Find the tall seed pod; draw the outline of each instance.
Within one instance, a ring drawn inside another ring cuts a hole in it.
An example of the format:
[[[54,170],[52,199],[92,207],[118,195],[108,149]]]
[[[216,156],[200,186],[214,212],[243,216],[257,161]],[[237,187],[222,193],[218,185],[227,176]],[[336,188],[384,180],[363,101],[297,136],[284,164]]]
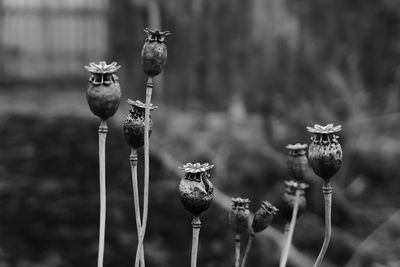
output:
[[[142,63],[143,71],[148,75],[152,77],[156,76],[161,73],[165,66],[167,58],[166,36],[170,35],[169,31],[152,30],[147,28],[144,30],[148,35],[148,36],[142,49],[141,55],[142,57]]]
[[[306,206],[305,189],[309,188],[308,184],[296,181],[297,180],[289,180],[284,182],[285,184],[285,191],[282,197],[282,200],[280,205],[279,208],[281,216],[285,219],[287,223],[289,223],[292,217],[293,209],[296,198],[296,194],[297,190],[300,190],[298,203],[299,211],[296,216],[299,217]]]
[[[272,222],[272,221],[278,210],[277,208],[267,201],[263,201],[260,208],[257,210],[254,216],[251,227],[252,229],[249,236],[246,247],[244,255],[242,260],[241,267],[245,267],[246,263],[252,244],[253,240],[255,237],[255,233],[258,233],[264,231]]]
[[[91,74],[89,81],[89,85],[86,94],[87,101],[92,112],[103,120],[106,120],[110,117],[114,115],[117,110],[119,106],[121,95],[121,91],[120,86],[118,82],[118,77],[114,74],[121,67],[115,62],[108,64],[104,61],[100,61],[98,65],[92,62],[88,66],[84,66]]]
[[[300,181],[304,181],[305,179],[305,174],[307,170],[308,166],[308,161],[305,149],[307,148],[307,144],[303,144],[298,143],[294,144],[288,144],[285,149],[288,149],[288,157],[287,162],[289,173],[290,178],[293,179]]]
[[[300,214],[299,210],[304,210],[306,205],[305,193],[305,189],[309,187],[307,184],[299,182],[292,180],[288,181],[285,181],[286,188],[283,197],[283,201],[284,205],[282,208],[281,212],[287,221],[285,228],[284,241],[282,248],[281,258],[280,263],[280,267],[285,267],[287,262],[288,257],[297,218]]]
[[[323,179],[324,183],[322,187],[325,203],[325,233],[322,247],[313,267],[317,267],[321,264],[329,244],[331,236],[331,219],[332,197],[332,187],[330,183],[331,178],[335,175],[341,166],[342,162],[342,149],[340,144],[338,141],[338,136],[334,134],[337,133],[343,128],[340,125],[336,126],[330,124],[323,126],[316,124],[312,127],[307,127],[308,132],[313,134],[309,148],[309,159],[311,167],[317,175]]]
[[[240,250],[241,242],[240,235],[248,230],[249,224],[249,218],[250,214],[249,207],[250,200],[246,198],[242,198],[238,197],[239,198],[232,198],[232,206],[231,210],[229,214],[229,223],[230,227],[235,234],[235,267],[239,267],[240,261]]]
[[[340,132],[342,128],[341,125],[335,126],[333,124],[329,124],[325,126],[315,124],[314,127],[307,127],[308,132],[312,133],[311,142],[309,146],[309,161],[312,168],[317,175],[323,179],[325,183],[329,183],[330,179],[335,175],[341,166],[342,162],[342,149],[340,144],[338,141],[338,136],[334,134]]]
[[[132,106],[126,119],[123,126],[124,137],[127,142],[132,148],[137,149],[144,145],[144,139],[145,117],[145,103],[138,100],[134,101],[128,99],[127,103]],[[149,123],[149,135],[151,135],[152,130],[153,126],[153,122],[150,114]],[[150,104],[150,111],[154,110],[158,107]]]
[[[199,234],[201,226],[200,214],[209,208],[213,198],[214,194],[213,186],[209,179],[211,175],[207,172],[214,166],[207,163],[202,164],[198,163],[193,164],[191,163],[187,163],[179,168],[185,173],[179,184],[179,194],[184,207],[193,215],[192,226],[193,231],[191,261],[191,267],[196,267],[197,263],[197,257]]]

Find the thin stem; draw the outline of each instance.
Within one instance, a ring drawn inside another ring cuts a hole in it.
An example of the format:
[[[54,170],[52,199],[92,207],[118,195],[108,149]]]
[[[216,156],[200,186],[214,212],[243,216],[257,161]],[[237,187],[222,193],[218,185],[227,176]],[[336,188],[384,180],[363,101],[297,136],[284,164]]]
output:
[[[102,119],[98,130],[99,134],[99,169],[100,191],[100,216],[99,237],[98,260],[98,267],[103,267],[104,252],[105,232],[106,210],[106,177],[105,154],[105,148],[107,132],[108,132],[107,121]]]
[[[246,262],[251,248],[253,239],[254,239],[255,235],[252,231],[249,236],[248,242],[247,243],[246,248],[242,261],[241,267],[245,267]]]
[[[314,267],[319,267],[323,259],[329,244],[331,236],[331,219],[332,197],[332,186],[328,183],[324,183],[323,187],[322,188],[324,196],[325,202],[325,235],[323,244],[320,252],[316,261],[314,265]]]
[[[284,253],[284,249],[283,249],[286,243],[287,237],[288,237],[288,233],[290,228],[290,222],[289,222],[285,224],[283,236],[281,248],[281,251],[280,264],[283,260]]]
[[[138,162],[137,150],[133,148],[131,148],[130,161],[131,172],[133,189],[134,205],[137,232],[139,237],[139,235],[141,231],[141,220],[140,205],[138,188],[137,173],[137,160]],[[144,253],[142,249],[142,251],[140,259],[140,265],[141,267],[145,267],[144,257]]]
[[[241,245],[240,234],[236,234],[235,237],[235,267],[239,267],[240,263],[240,247]]]
[[[197,265],[197,260],[198,246],[199,234],[201,226],[201,224],[200,217],[194,217],[191,224],[192,224],[193,233],[192,242],[191,261],[191,267],[196,267]]]
[[[140,235],[136,254],[135,267],[139,267],[139,256],[142,252],[143,248],[143,243],[147,224],[148,210],[149,186],[149,127],[150,107],[153,84],[153,78],[149,76],[148,78],[146,92],[145,115],[145,119],[144,142],[144,190],[143,209],[143,213],[142,226]]]
[[[292,216],[287,237],[284,248],[283,249],[282,255],[282,259],[280,263],[280,267],[285,267],[286,265],[289,254],[290,248],[292,241],[295,226],[297,218],[298,209],[299,207],[300,195],[301,191],[300,190],[296,190],[296,194],[292,213]]]

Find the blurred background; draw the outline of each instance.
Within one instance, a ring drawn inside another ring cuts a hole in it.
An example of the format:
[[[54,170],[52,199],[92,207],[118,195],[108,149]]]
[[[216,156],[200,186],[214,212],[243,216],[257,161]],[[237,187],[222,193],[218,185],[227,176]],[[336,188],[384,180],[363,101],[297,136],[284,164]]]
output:
[[[218,190],[213,205],[202,217],[203,225],[200,237],[199,266],[232,266],[234,259],[234,237],[227,225],[230,197],[247,197],[252,200],[251,211],[256,211],[263,199],[278,205],[284,190],[283,181],[288,178],[285,145],[310,142],[305,126],[331,123],[344,125],[340,137],[344,153],[344,164],[334,179],[333,220],[333,236],[323,267],[400,267],[400,168],[398,162],[400,154],[400,6],[399,0],[300,0],[252,0],[244,1],[170,0],[0,0],[0,267],[40,267],[95,266],[97,259],[99,200],[97,141],[98,120],[89,110],[84,96],[90,74],[82,67],[93,61],[117,61],[122,67],[118,73],[122,90],[122,101],[119,111],[111,120],[107,144],[107,212],[105,266],[132,266],[137,243],[129,166],[129,148],[123,139],[122,124],[128,112],[127,98],[144,100],[146,77],[141,68],[140,53],[145,38],[144,27],[159,28],[173,32],[167,41],[169,55],[165,71],[157,79],[152,102],[160,107],[153,114],[154,128],[151,140],[151,181],[149,226],[145,243],[147,266],[188,266],[190,261],[191,237],[191,217],[183,208],[177,195],[177,185],[182,175],[176,167],[185,162],[210,162],[216,165],[212,173],[212,181]],[[308,171],[307,209],[298,219],[289,266],[311,267],[323,241],[324,213],[320,179]],[[247,266],[278,266],[284,219],[278,215],[272,226],[255,239]],[[142,151],[138,169],[142,169]]]

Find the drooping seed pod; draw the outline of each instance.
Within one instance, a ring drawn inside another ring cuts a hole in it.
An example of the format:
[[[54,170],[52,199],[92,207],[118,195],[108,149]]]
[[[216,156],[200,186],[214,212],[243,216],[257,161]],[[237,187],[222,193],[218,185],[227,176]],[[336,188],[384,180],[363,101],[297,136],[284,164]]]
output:
[[[181,200],[185,208],[195,216],[199,216],[203,212],[208,209],[212,201],[214,194],[213,186],[209,179],[211,175],[207,172],[215,166],[208,163],[201,164],[199,163],[191,164],[193,163],[187,163],[179,168],[184,171],[184,176],[181,180],[179,184],[179,192]]]
[[[239,198],[232,198],[232,205],[231,210],[229,214],[229,224],[234,233],[239,234],[246,232],[249,226],[249,214],[250,216],[249,206],[250,200],[246,198],[242,198],[238,197]]]
[[[108,65],[105,61],[101,61],[98,65],[92,62],[88,64],[90,65],[85,67],[91,74],[89,81],[89,85],[86,94],[87,100],[90,108],[92,112],[103,120],[105,120],[114,115],[118,108],[120,103],[121,93],[120,86],[118,82],[118,78],[115,74],[120,67],[116,62],[114,62]]]
[[[290,178],[300,181],[304,181],[306,172],[308,167],[308,160],[307,158],[305,149],[307,148],[307,144],[303,144],[297,143],[293,145],[289,143],[286,147],[288,150],[288,157],[287,162],[289,173]]]
[[[298,182],[294,180],[288,180],[290,181],[285,181],[285,191],[282,197],[282,201],[279,205],[279,213],[285,220],[289,222],[291,220],[292,216],[293,209],[296,197],[296,191],[300,191],[299,200],[299,207],[297,215],[298,218],[301,214],[303,210],[304,212],[306,205],[305,190],[309,186],[305,183]]]
[[[267,201],[263,201],[259,210],[257,210],[254,216],[252,224],[252,228],[255,233],[261,232],[262,231],[266,229],[272,222],[272,221],[278,210],[278,209],[269,202]]]
[[[310,164],[315,173],[325,181],[325,183],[329,183],[330,179],[335,175],[341,166],[342,162],[342,149],[340,144],[338,141],[338,136],[334,134],[342,130],[341,125],[335,126],[333,124],[329,124],[325,126],[315,124],[314,127],[307,127],[308,131],[314,135],[311,138],[312,142],[309,146],[309,151],[308,155]]]
[[[166,31],[152,30],[147,28],[144,30],[148,35],[145,41],[141,54],[143,71],[149,76],[153,77],[161,73],[164,68],[166,64],[167,57],[166,36],[170,35],[170,31]]]
[[[124,137],[127,142],[132,148],[137,149],[144,145],[144,137],[145,115],[145,103],[138,100],[134,101],[128,99],[127,103],[132,106],[126,119],[123,126]],[[152,132],[153,122],[150,114],[149,127],[149,137]],[[155,109],[158,107],[150,104],[150,111]]]

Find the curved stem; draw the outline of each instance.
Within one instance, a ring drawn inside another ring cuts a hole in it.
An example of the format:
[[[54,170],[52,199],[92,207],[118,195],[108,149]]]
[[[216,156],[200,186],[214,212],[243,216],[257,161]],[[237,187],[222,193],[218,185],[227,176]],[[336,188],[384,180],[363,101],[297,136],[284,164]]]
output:
[[[283,236],[281,248],[281,252],[280,263],[280,265],[283,260],[284,253],[284,249],[283,249],[285,246],[287,240],[288,234],[290,227],[290,222],[289,222],[285,224]]]
[[[104,252],[105,232],[106,210],[106,177],[105,154],[105,146],[108,129],[106,120],[102,120],[98,129],[99,135],[99,169],[100,191],[100,216],[99,237],[98,260],[98,267],[103,267]]]
[[[332,190],[333,192],[331,185],[328,183],[324,183],[323,187],[322,188],[324,196],[325,202],[325,235],[323,244],[320,252],[316,261],[314,265],[314,267],[318,267],[321,263],[324,257],[324,256],[329,244],[331,236],[331,217],[332,197]]]
[[[146,92],[145,115],[144,143],[144,188],[143,211],[143,215],[141,232],[139,236],[139,240],[136,255],[135,263],[135,267],[139,267],[139,256],[142,252],[143,248],[143,243],[147,224],[148,210],[149,186],[149,127],[150,107],[153,84],[153,78],[149,76],[148,78]]]
[[[137,150],[133,148],[131,148],[130,159],[129,157],[130,162],[132,181],[133,188],[134,206],[136,222],[136,226],[138,235],[138,237],[141,231],[141,220],[140,205],[138,188],[137,173],[137,160],[138,162]],[[143,267],[145,266],[144,257],[144,253],[142,249],[142,252],[140,256],[140,266]]]
[[[248,256],[251,248],[253,239],[254,239],[255,235],[252,231],[249,236],[248,242],[247,243],[246,248],[242,261],[241,267],[245,267],[245,266],[247,259]]]
[[[200,217],[194,217],[191,224],[192,224],[193,233],[192,242],[191,261],[191,267],[196,267],[197,265],[197,260],[198,246],[199,234],[201,226],[201,224]]]
[[[235,267],[239,267],[240,263],[240,247],[241,245],[240,234],[236,234],[235,237]]]
[[[280,267],[285,267],[286,265],[289,254],[290,248],[292,241],[295,226],[297,218],[298,208],[299,208],[300,194],[300,190],[296,190],[296,194],[292,213],[292,216],[287,237],[284,248],[283,249],[282,255],[282,259],[280,263]]]

